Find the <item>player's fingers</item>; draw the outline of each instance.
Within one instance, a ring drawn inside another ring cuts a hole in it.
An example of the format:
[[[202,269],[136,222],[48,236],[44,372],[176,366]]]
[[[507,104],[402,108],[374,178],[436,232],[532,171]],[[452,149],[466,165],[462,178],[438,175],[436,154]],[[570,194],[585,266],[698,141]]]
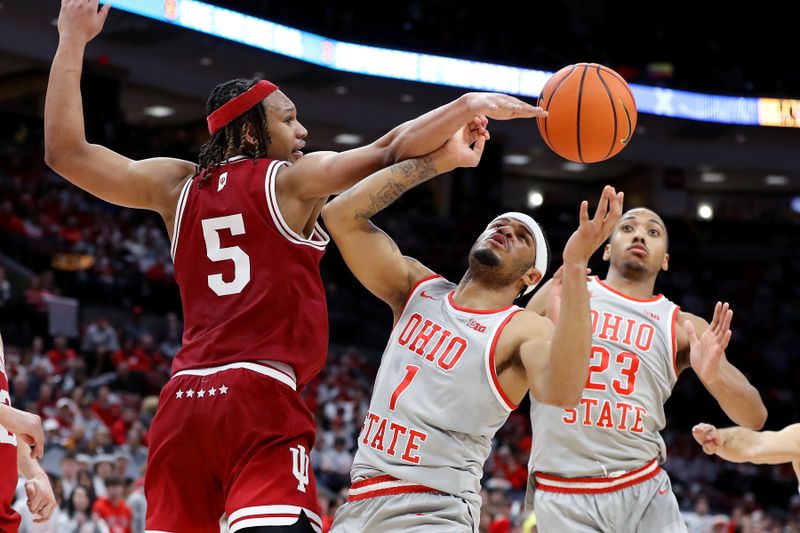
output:
[[[46,508],[43,512],[43,521],[49,520],[50,519],[57,508],[57,502],[53,501],[46,507]]]
[[[720,344],[722,350],[724,351],[727,347],[730,341],[732,334],[731,330],[728,330],[724,336]]]
[[[608,211],[611,193],[612,188],[608,185],[604,187],[595,212],[594,219],[595,220],[603,221]]]
[[[726,305],[727,308],[723,316],[721,331],[726,332],[730,330],[731,323],[732,321],[733,311],[729,308],[727,302]]]
[[[36,491],[35,488],[34,484],[31,482],[26,482],[24,486],[29,505],[35,496]]]
[[[690,320],[685,320],[684,327],[690,340],[691,345],[699,341],[696,335],[695,329],[693,325]]]
[[[487,139],[484,137],[479,137],[475,142],[472,148],[473,153],[477,156],[477,160],[475,164],[477,165],[481,158],[484,150],[485,144]]]
[[[716,330],[717,326],[720,321],[720,312],[722,307],[722,303],[718,301],[715,305],[714,311],[711,323],[710,323],[709,327],[712,331]]]
[[[46,504],[40,512],[40,515],[44,521],[45,521],[52,517],[53,513],[57,507],[57,503],[54,501],[50,501],[46,503]]]
[[[583,200],[580,207],[579,220],[581,225],[588,223],[589,219],[588,214],[588,201]]]
[[[622,212],[622,193],[617,193],[613,188],[609,200],[609,205],[610,209],[603,222],[603,230],[605,236],[610,235],[621,216]]]

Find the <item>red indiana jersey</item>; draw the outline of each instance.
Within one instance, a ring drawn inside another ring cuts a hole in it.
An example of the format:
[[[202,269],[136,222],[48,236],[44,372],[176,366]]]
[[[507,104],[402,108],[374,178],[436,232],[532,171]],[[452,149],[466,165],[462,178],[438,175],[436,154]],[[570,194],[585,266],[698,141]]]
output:
[[[323,368],[326,357],[328,337],[328,320],[325,294],[318,266],[330,237],[316,223],[309,239],[295,232],[284,221],[277,204],[275,181],[278,169],[288,163],[269,159],[234,158],[213,171],[205,187],[197,188],[197,179],[189,179],[179,198],[176,214],[172,248],[175,272],[183,303],[184,327],[183,344],[172,365],[173,374],[183,370],[219,366],[236,362],[278,361],[292,366],[300,385],[307,383]]]

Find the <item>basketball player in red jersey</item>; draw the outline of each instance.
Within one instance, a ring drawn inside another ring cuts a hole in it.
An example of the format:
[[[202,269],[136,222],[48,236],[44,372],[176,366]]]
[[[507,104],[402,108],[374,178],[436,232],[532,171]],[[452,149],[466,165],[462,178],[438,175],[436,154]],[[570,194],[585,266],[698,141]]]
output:
[[[0,531],[7,533],[17,533],[20,522],[20,516],[12,507],[20,471],[26,479],[25,488],[28,499],[28,509],[38,517],[33,520],[38,523],[49,520],[57,506],[54,495],[47,476],[37,461],[43,455],[44,435],[40,418],[36,415],[10,407],[9,387],[5,367],[4,347],[0,337]]]
[[[162,215],[171,239],[176,278],[182,295],[185,326],[182,348],[173,362],[173,377],[162,391],[159,411],[153,423],[145,486],[148,503],[147,531],[205,533],[218,531],[218,519],[225,513],[231,531],[320,531],[315,482],[309,460],[316,426],[296,391],[311,380],[324,365],[327,347],[327,312],[318,265],[329,239],[316,221],[328,195],[342,191],[367,175],[393,162],[431,152],[471,121],[481,128],[477,115],[506,119],[544,116],[544,112],[507,95],[471,93],[395,129],[369,145],[342,153],[326,152],[303,155],[307,130],[299,123],[294,103],[272,83],[236,80],[219,85],[210,95],[208,124],[212,139],[201,150],[199,167],[187,161],[163,158],[134,161],[85,140],[80,89],[80,76],[85,45],[100,32],[108,12],[108,5],[98,12],[98,0],[63,0],[59,23],[60,42],[52,67],[45,112],[46,160],[52,168],[78,186],[107,201],[124,206],[154,210]]]

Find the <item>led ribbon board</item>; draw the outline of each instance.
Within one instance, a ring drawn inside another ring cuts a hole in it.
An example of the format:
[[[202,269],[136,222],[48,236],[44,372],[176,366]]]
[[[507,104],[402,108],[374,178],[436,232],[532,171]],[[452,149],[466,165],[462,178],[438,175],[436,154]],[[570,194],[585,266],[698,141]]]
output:
[[[340,71],[485,91],[494,91],[536,98],[552,72],[507,66],[356,44],[335,40],[195,0],[113,0],[113,8],[132,13]],[[635,84],[631,84],[639,112],[698,121],[746,125],[799,127],[800,100],[724,96],[699,93]]]

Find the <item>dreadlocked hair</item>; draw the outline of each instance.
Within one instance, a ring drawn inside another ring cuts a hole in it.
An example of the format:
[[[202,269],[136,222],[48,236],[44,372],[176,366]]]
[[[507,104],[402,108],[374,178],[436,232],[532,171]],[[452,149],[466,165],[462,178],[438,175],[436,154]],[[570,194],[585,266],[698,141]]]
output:
[[[208,181],[213,170],[220,166],[231,157],[238,155],[243,155],[253,159],[254,165],[256,159],[267,156],[267,146],[271,140],[268,128],[266,111],[263,105],[256,105],[215,133],[211,137],[201,148],[199,156],[199,163],[195,176],[202,175],[198,183],[198,188],[202,188]],[[212,91],[207,103],[207,111],[209,115],[234,98],[242,94],[254,86],[260,80],[239,78],[217,85]],[[244,135],[248,125],[256,140],[255,144],[248,142]]]

